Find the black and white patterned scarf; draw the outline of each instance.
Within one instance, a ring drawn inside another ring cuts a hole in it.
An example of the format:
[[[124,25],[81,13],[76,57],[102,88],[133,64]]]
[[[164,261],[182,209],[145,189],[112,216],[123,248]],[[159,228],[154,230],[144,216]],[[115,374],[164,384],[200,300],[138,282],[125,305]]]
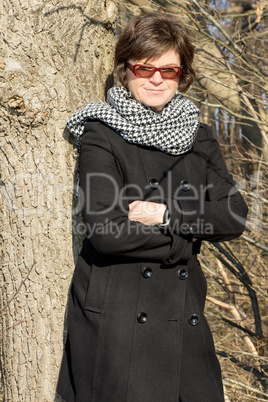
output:
[[[134,99],[131,93],[121,86],[117,86],[109,89],[106,102],[91,102],[77,111],[67,122],[67,126],[71,133],[77,138],[81,138],[84,131],[84,125],[91,119],[97,119],[103,122],[120,134],[128,142],[145,146],[155,147],[160,150],[173,155],[179,155],[188,151],[192,148],[197,132],[199,125],[199,109],[182,95],[176,94],[161,112],[156,112],[151,108]]]

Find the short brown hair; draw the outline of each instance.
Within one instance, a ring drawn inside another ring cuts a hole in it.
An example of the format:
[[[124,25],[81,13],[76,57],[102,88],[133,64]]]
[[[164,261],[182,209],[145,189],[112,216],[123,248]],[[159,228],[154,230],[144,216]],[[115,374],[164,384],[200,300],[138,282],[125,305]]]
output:
[[[148,13],[150,14],[143,14],[133,18],[127,26],[120,37],[116,45],[114,66],[116,75],[123,86],[127,88],[126,69],[126,62],[130,60],[136,61],[145,58],[149,60],[155,59],[159,57],[167,51],[173,49],[180,55],[182,66],[182,73],[179,79],[179,89],[181,92],[186,91],[193,81],[195,77],[195,73],[192,66],[194,53],[194,48],[190,41],[187,28],[180,20],[166,14]]]

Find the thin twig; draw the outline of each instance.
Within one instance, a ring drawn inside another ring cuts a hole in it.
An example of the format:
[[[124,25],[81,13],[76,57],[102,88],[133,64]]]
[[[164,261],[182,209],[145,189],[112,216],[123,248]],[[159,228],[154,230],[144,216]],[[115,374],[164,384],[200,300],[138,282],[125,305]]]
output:
[[[19,322],[13,325],[12,325],[9,327],[5,329],[0,332],[2,334],[8,330],[17,326],[24,322],[24,320],[23,320]]]
[[[265,393],[257,389],[251,387],[247,385],[234,380],[229,378],[223,378],[223,381],[225,385],[231,385],[227,383],[229,382],[237,386],[237,388],[249,390],[249,391],[254,392],[263,396],[267,397],[267,393]],[[267,402],[267,399],[266,400]]]
[[[0,314],[8,307],[12,300],[16,297],[20,290],[23,285],[27,279],[28,279],[31,272],[33,268],[36,264],[36,260],[35,259],[31,267],[28,271],[26,276],[21,282],[17,290],[9,300],[6,305],[1,309],[3,310],[0,310]]]
[[[257,337],[257,335],[253,332],[246,328],[224,317],[221,317],[222,320],[227,323],[234,327],[239,329],[251,336],[253,337]],[[255,357],[255,354],[254,355]]]
[[[264,251],[268,252],[268,247],[254,240],[243,234],[241,236],[244,240],[258,248]]]
[[[216,349],[215,351],[217,355],[227,358],[238,366],[247,371],[255,375],[258,379],[259,380],[261,380],[267,377],[264,372],[262,372],[259,370],[240,361],[236,358],[230,354],[225,352],[226,351],[220,351]]]

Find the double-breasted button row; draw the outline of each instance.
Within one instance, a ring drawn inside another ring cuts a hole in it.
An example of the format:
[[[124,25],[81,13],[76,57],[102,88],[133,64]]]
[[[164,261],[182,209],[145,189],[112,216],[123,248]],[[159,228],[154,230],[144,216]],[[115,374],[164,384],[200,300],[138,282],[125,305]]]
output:
[[[147,279],[150,278],[153,274],[153,272],[151,268],[149,267],[143,267],[142,270],[142,276]],[[177,274],[178,274],[179,279],[184,280],[188,278],[188,273],[187,269],[183,268],[179,270]],[[170,256],[171,260],[173,259]]]
[[[142,276],[147,279],[150,278],[153,274],[153,272],[151,268],[149,267],[143,267],[142,270]],[[177,274],[179,278],[179,279],[184,280],[188,278],[188,273],[187,269],[183,268],[179,270]],[[170,259],[172,260],[171,256]]]
[[[188,318],[188,323],[189,321],[190,325],[195,326],[199,324],[200,322],[199,316],[197,314],[193,314]],[[142,324],[146,323],[146,322],[148,318],[147,314],[144,312],[139,312],[137,316],[137,321]]]
[[[182,191],[189,191],[191,188],[191,183],[187,180],[182,180],[180,183],[180,187]],[[156,189],[158,188],[160,184],[157,178],[152,178],[149,183],[149,184],[152,189]]]

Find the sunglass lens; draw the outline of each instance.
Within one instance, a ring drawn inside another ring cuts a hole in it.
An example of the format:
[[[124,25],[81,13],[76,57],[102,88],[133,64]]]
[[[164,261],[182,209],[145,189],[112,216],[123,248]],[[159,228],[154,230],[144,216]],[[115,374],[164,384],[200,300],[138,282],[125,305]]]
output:
[[[135,70],[134,74],[138,77],[145,78],[149,78],[153,76],[156,70],[156,68],[144,65],[135,65]],[[176,67],[162,67],[164,68],[160,68],[160,71],[162,78],[169,79],[177,79],[180,75],[180,68]]]
[[[139,77],[146,78],[151,77],[154,73],[154,69],[153,67],[143,66],[136,66],[135,71],[136,75]]]
[[[177,68],[162,68],[161,70],[161,74],[163,78],[170,79],[174,79],[178,77],[179,73],[179,69]]]

